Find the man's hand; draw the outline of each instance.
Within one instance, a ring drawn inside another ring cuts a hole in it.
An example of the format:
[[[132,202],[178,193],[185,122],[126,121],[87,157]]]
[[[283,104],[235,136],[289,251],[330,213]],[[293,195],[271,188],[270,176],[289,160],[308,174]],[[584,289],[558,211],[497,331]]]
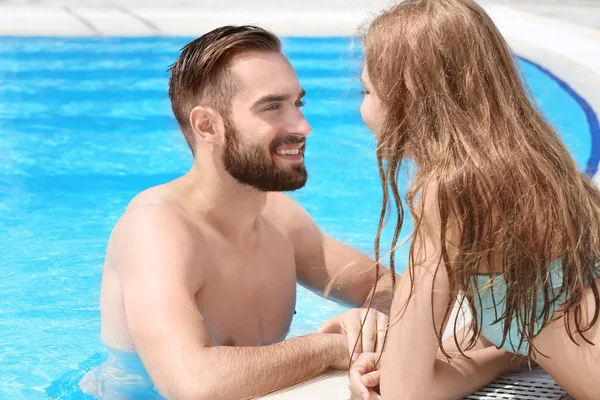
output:
[[[337,370],[348,370],[350,366],[350,355],[347,349],[346,339],[345,335],[335,333],[333,334],[326,334],[326,337],[330,338],[332,342],[332,346],[330,348],[333,354],[338,356],[333,358],[336,360],[330,367]]]
[[[374,309],[356,308],[347,311],[338,316],[324,322],[319,329],[318,333],[334,333],[346,335],[349,353],[353,352],[358,355],[364,352],[370,352],[381,353],[383,348],[385,333],[388,327],[389,317],[385,314]],[[366,320],[364,324],[362,335],[361,334],[361,325],[366,315]]]
[[[375,389],[379,384],[380,380],[380,372],[377,363],[379,359],[379,354],[375,353],[362,353],[350,369],[349,376],[349,388],[353,396],[352,399],[359,398],[366,400],[381,400],[381,397]]]

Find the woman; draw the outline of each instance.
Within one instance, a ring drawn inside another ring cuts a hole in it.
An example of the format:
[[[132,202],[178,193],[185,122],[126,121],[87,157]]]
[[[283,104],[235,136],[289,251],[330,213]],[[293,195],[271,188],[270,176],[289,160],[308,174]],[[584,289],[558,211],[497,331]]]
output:
[[[392,200],[399,213],[392,245],[394,249],[403,217],[396,181],[402,158],[411,158],[418,166],[406,199],[414,225],[408,270],[396,284],[386,346],[380,363],[377,354],[363,353],[351,369],[351,390],[366,398],[380,398],[373,388],[379,385],[383,399],[457,399],[474,392],[503,373],[521,368],[523,356],[526,364],[539,363],[564,389],[577,399],[600,399],[600,345],[599,325],[600,193],[579,171],[557,133],[530,101],[505,41],[489,17],[473,0],[408,0],[383,13],[370,26],[364,40],[365,49],[363,119],[376,135],[378,160],[384,192],[382,219]],[[446,344],[442,338],[456,300],[464,301],[474,318],[465,333],[455,332]],[[381,221],[376,243],[376,256],[379,261]],[[390,267],[394,268],[394,251],[390,255]]]

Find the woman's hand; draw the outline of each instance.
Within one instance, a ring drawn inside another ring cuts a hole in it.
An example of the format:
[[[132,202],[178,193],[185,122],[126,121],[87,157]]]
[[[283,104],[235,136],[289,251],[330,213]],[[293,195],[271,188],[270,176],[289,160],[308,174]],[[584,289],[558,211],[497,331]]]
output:
[[[349,371],[349,388],[352,393],[354,399],[358,398],[366,400],[381,400],[381,396],[375,391],[378,387],[380,379],[380,373],[378,363],[381,354],[368,352],[370,353],[362,353],[358,358]]]

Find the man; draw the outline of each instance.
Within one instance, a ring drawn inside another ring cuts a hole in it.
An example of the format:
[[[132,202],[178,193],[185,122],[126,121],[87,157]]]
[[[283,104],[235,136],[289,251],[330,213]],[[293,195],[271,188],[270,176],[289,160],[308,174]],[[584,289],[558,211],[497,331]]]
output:
[[[135,197],[115,227],[108,245],[102,285],[102,339],[110,349],[138,353],[146,373],[164,397],[182,399],[223,399],[246,398],[269,393],[316,375],[329,368],[346,369],[356,341],[358,351],[380,351],[387,315],[373,309],[368,313],[362,338],[358,338],[365,309],[353,309],[326,323],[318,333],[285,340],[294,312],[297,282],[321,293],[329,284],[332,297],[358,308],[366,303],[374,278],[374,263],[365,256],[324,235],[298,203],[280,192],[300,189],[308,179],[303,160],[307,137],[312,131],[301,110],[304,92],[289,61],[283,56],[278,38],[256,26],[221,27],[188,44],[172,67],[169,94],[175,116],[194,156],[194,164],[186,175],[171,182],[148,190]],[[373,308],[389,309],[389,273],[386,269],[380,289],[373,294]]]

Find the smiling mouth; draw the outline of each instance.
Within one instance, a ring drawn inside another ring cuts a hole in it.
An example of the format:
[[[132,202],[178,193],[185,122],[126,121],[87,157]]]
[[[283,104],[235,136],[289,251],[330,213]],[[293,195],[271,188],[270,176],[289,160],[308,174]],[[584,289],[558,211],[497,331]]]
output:
[[[302,153],[302,150],[300,149],[280,149],[276,151],[276,154],[281,155],[297,155]]]
[[[285,144],[280,146],[275,150],[275,154],[284,158],[292,158],[294,159],[302,157],[304,153],[305,143],[295,143],[293,144]]]

